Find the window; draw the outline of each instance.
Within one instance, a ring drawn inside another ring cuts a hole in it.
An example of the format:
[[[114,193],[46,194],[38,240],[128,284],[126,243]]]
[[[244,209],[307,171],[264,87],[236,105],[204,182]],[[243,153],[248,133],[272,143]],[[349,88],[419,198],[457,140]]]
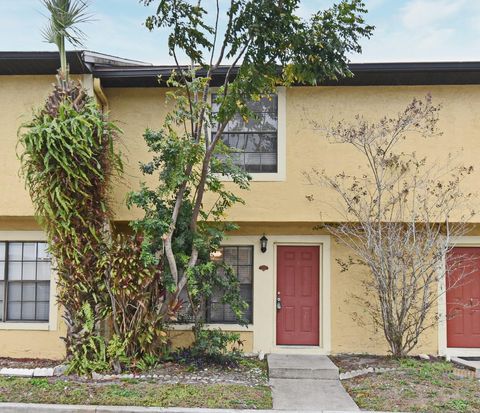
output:
[[[228,146],[236,150],[232,155],[234,163],[242,167],[249,173],[278,173],[278,95],[273,96],[263,98],[258,101],[253,101],[248,103],[249,108],[254,112],[255,116],[245,122],[240,115],[236,115],[228,124],[222,136],[223,142]],[[218,105],[212,104],[214,114],[218,109]],[[216,132],[216,125],[212,126],[212,137]],[[212,101],[214,103],[216,95],[212,94]]]
[[[253,323],[253,246],[225,246],[221,249],[223,262],[231,266],[234,272],[238,278],[240,283],[240,292],[242,297],[248,304],[248,310],[244,316],[249,323]],[[222,291],[217,291],[212,296],[207,304],[206,318],[208,323],[236,323],[237,319],[228,304],[222,304],[222,298],[223,294]]]
[[[49,315],[51,260],[47,250],[47,244],[43,242],[0,242],[0,321],[48,321]]]

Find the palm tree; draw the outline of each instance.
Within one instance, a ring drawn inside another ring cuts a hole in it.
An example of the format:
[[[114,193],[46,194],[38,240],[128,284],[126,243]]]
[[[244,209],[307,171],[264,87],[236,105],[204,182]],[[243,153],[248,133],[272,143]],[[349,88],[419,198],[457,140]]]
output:
[[[86,36],[82,30],[77,27],[79,24],[87,22],[91,20],[91,15],[87,13],[88,4],[87,0],[42,0],[44,5],[50,14],[50,20],[48,25],[43,31],[43,37],[49,43],[57,45],[59,51],[61,66],[59,72],[61,79],[68,81],[68,68],[65,44],[67,40],[72,46],[77,47],[82,46]]]

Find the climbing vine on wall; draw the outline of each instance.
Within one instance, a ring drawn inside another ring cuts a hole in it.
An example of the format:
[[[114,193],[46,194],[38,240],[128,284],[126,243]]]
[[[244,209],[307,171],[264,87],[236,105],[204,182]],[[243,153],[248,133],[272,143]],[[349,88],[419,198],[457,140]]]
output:
[[[107,293],[103,280],[100,258],[107,253],[110,234],[109,224],[111,212],[108,202],[110,177],[122,170],[121,158],[114,150],[114,141],[119,131],[115,125],[107,120],[92,97],[88,96],[80,84],[59,75],[59,79],[43,108],[35,113],[33,119],[24,125],[20,137],[22,171],[34,205],[36,215],[46,232],[51,252],[55,260],[58,279],[58,303],[63,307],[67,330],[67,354],[72,354],[76,347],[81,347],[89,331],[83,327],[85,322],[81,308],[87,303],[93,311],[95,324],[103,317],[99,309]]]
[[[120,132],[116,125],[108,120],[106,115],[79,82],[70,79],[65,46],[66,40],[75,46],[81,45],[83,34],[75,25],[88,21],[87,3],[82,0],[44,0],[44,4],[50,14],[49,24],[44,31],[45,40],[57,45],[60,57],[60,66],[54,88],[42,108],[35,112],[31,121],[25,123],[19,131],[19,144],[22,172],[34,206],[36,216],[46,233],[57,273],[57,299],[67,326],[66,347],[70,371],[82,374],[112,368],[118,372],[127,364],[159,352],[167,340],[163,327],[163,316],[158,311],[164,300],[164,288],[160,280],[161,267],[145,263],[141,253],[141,240],[138,235],[114,235],[110,224],[112,216],[109,195],[112,179],[123,171],[121,157],[115,148],[115,141]],[[113,335],[100,328],[101,320],[113,325]],[[176,311],[175,307],[168,307],[168,311]]]

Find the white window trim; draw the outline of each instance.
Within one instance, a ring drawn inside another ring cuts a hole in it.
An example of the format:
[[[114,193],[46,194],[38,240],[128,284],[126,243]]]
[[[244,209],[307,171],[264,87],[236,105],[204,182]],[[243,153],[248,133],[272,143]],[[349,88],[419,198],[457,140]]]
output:
[[[280,85],[277,89],[278,109],[277,144],[277,172],[273,173],[248,173],[252,179],[252,182],[271,182],[286,181],[286,87]],[[220,175],[222,181],[228,182],[233,179]],[[211,102],[211,93],[215,93],[218,88],[211,88],[209,94],[209,98]]]
[[[445,259],[441,271],[442,276],[439,280],[438,287],[438,297],[439,297],[437,305],[438,317],[438,341],[439,355],[446,357],[448,361],[451,357],[468,356],[476,357],[480,356],[480,346],[477,348],[467,348],[447,347],[447,340],[446,298],[445,283]],[[480,247],[480,236],[463,236],[459,237],[452,237],[450,244],[453,247]]]
[[[0,322],[0,331],[7,330],[56,331],[57,327],[57,314],[58,310],[55,304],[56,300],[56,289],[57,279],[56,272],[51,270],[50,289],[49,318],[49,322],[26,322],[10,321]],[[46,241],[46,237],[44,231],[0,231],[0,241],[12,242],[19,241]]]
[[[204,325],[204,328],[208,330],[220,329],[224,331],[243,332],[253,332],[254,320],[255,304],[253,307],[252,318],[253,322],[246,325],[242,325],[237,323],[215,323],[211,322]],[[253,243],[248,243],[240,242],[236,244],[234,240],[226,238],[221,244],[221,246],[253,246],[253,262],[252,275],[253,279],[251,284],[253,291],[255,291],[254,287],[255,279],[254,275],[255,273],[255,255],[257,246]],[[170,327],[171,330],[180,331],[191,331],[194,326],[194,323],[180,323],[176,324],[172,324]],[[252,298],[252,304],[254,304],[253,297]]]

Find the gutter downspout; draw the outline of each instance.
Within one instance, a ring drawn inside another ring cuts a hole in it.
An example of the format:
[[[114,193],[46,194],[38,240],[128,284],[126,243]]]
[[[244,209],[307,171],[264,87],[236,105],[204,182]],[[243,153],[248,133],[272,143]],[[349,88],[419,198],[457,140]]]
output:
[[[100,106],[103,113],[107,114],[109,110],[108,100],[104,92],[99,78],[93,78],[92,74],[93,82],[93,91],[96,98]],[[112,323],[111,319],[109,320],[102,320],[99,324],[100,328],[104,333],[106,337],[110,337],[112,334]],[[111,221],[108,221],[105,225],[108,235],[110,241],[112,238],[113,230]]]
[[[99,78],[94,78],[93,81],[93,88],[95,95],[100,103],[103,112],[108,112],[109,110],[109,105],[108,100],[105,94],[101,85],[101,82]]]

